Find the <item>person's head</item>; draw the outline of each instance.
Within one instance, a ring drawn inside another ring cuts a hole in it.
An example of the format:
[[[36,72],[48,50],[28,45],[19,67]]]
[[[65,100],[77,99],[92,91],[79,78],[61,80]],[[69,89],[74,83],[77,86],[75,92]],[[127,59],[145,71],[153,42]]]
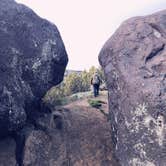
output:
[[[97,69],[94,73],[94,75],[98,75],[98,72]]]

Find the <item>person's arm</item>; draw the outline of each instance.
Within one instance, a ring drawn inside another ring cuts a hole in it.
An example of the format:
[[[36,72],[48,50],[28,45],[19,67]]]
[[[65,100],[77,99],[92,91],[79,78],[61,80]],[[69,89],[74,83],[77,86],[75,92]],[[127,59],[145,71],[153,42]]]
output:
[[[99,81],[99,85],[102,84],[102,81],[100,77],[98,76]]]
[[[101,80],[103,79],[100,79],[100,83],[101,85],[103,81]]]
[[[91,80],[91,86],[93,83],[93,77]]]

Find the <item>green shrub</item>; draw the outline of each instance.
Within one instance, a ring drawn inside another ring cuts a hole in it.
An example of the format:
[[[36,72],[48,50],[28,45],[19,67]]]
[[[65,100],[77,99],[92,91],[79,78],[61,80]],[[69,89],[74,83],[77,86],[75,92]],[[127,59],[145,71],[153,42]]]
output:
[[[99,100],[95,100],[89,99],[88,102],[90,106],[96,108],[105,116],[106,116],[107,120],[109,119],[109,114],[107,113],[101,108],[102,104],[108,104],[106,102]]]
[[[90,99],[88,101],[89,105],[95,108],[100,108],[102,105],[103,101],[98,100],[94,100]]]
[[[82,98],[86,97],[86,95],[89,96],[89,92],[87,94],[81,92],[84,92],[90,91],[91,84],[90,84],[92,76],[97,69],[101,79],[104,79],[103,75],[103,71],[100,68],[98,69],[94,67],[90,67],[89,71],[78,72],[80,73],[74,72],[69,74],[65,76],[63,82],[60,84],[50,89],[45,96],[43,100],[46,104],[51,106],[58,105],[63,105],[71,101],[75,101]],[[76,94],[78,95],[75,95]]]

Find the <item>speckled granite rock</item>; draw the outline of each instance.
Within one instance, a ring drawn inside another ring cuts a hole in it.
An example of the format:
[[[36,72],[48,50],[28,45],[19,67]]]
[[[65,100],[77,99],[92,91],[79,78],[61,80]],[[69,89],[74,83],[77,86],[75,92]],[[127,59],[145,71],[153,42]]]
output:
[[[7,135],[11,132],[16,131],[23,127],[25,123],[27,118],[31,118],[33,116],[32,113],[40,109],[40,102],[41,98],[51,86],[55,85],[61,82],[63,78],[64,71],[68,60],[64,45],[58,30],[56,26],[46,20],[42,19],[38,16],[30,9],[21,4],[17,4],[14,0],[0,0],[0,135],[2,136]]]
[[[115,156],[119,161],[120,165],[125,166],[164,166],[166,162],[166,46],[166,10],[148,16],[132,18],[124,22],[120,27],[106,43],[100,53],[99,60],[104,69],[109,90],[109,101],[111,122]]]
[[[0,166],[15,166],[16,164],[15,150],[16,146],[15,141],[11,138],[7,138],[5,139],[0,141]]]

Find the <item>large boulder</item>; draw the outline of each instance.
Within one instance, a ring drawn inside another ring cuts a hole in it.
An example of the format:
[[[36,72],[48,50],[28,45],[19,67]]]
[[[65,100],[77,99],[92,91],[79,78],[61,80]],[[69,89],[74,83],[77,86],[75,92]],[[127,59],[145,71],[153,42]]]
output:
[[[114,144],[114,152],[116,157],[119,161],[120,165],[125,166],[164,166],[166,162],[166,46],[166,10],[144,17],[135,17],[124,22],[120,27],[106,43],[100,52],[99,59],[101,64],[104,69],[107,81],[109,92],[109,101],[110,117],[112,129],[112,137]]]
[[[6,138],[6,139],[0,141],[0,148],[1,146],[0,151],[0,166],[14,166],[16,165],[16,161],[15,152],[16,145],[14,140],[10,138]]]
[[[56,26],[46,20],[42,19],[38,16],[30,9],[24,5],[18,4],[13,0],[0,0],[0,135],[2,136],[7,135],[11,132],[16,131],[21,128],[22,128],[28,118],[31,118],[31,113],[36,111],[39,109],[41,97],[43,96],[50,87],[59,83],[62,81],[65,68],[68,60],[64,45],[58,30]]]

